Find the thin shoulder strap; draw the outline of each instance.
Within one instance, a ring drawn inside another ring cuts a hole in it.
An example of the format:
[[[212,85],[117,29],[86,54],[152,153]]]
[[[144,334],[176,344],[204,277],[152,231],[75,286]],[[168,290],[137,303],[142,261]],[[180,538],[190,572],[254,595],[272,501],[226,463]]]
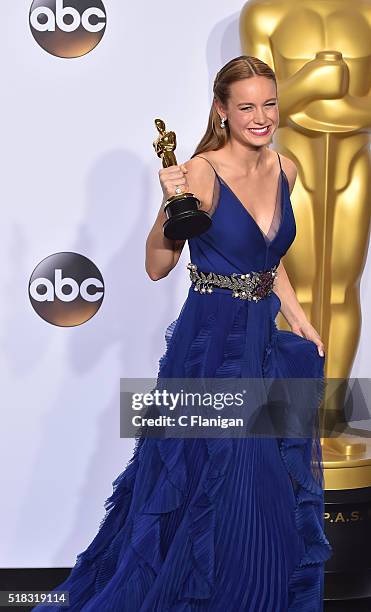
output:
[[[218,177],[218,173],[216,171],[214,167],[208,159],[200,155],[197,155],[193,157],[199,157],[203,159],[209,163],[209,164],[213,169],[217,177]],[[277,153],[278,159],[280,167],[281,171],[282,169],[282,168],[280,156],[278,152]]]
[[[280,156],[278,152],[277,153],[280,166],[281,171],[282,169],[282,168]]]
[[[217,177],[218,177],[218,175],[214,167],[209,160],[204,157],[200,155],[197,155],[193,157],[198,157],[203,159],[209,163],[209,164],[213,169]]]
[[[214,177],[214,185],[213,189],[212,202],[210,208],[207,210],[208,214],[212,216],[214,214],[215,210],[219,203],[220,198],[219,196],[219,192],[220,178],[213,165],[209,160],[204,157],[200,155],[196,155],[192,157],[199,157],[203,159],[208,162],[208,163],[212,168],[214,172],[215,176]]]

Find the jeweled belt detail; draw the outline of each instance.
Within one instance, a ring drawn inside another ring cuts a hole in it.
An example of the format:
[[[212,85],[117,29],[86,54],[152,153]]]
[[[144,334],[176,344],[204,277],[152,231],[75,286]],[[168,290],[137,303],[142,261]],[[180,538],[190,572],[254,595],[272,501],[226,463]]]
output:
[[[258,301],[263,298],[268,296],[272,291],[275,278],[277,274],[277,265],[270,269],[265,271],[252,271],[242,274],[233,273],[230,275],[223,275],[212,272],[206,273],[198,270],[197,265],[190,262],[187,266],[190,272],[191,283],[195,283],[193,290],[198,291],[202,294],[213,292],[213,287],[218,287],[231,290],[233,297],[245,300],[251,300]]]

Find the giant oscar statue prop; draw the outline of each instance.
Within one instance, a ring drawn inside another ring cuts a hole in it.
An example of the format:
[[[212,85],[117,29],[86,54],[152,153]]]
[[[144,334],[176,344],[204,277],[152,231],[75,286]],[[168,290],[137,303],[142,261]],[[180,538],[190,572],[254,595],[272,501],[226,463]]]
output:
[[[164,235],[169,239],[178,240],[185,240],[204,233],[211,225],[211,217],[207,212],[199,209],[201,203],[195,195],[190,193],[180,193],[167,199],[164,205],[164,209],[167,219],[163,226]],[[160,135],[153,143],[157,155],[162,159],[163,167],[167,167],[178,164],[174,152],[176,145],[176,134],[172,131],[166,131],[165,124],[161,119],[156,119],[155,124]]]
[[[297,239],[284,258],[285,267],[308,318],[319,332],[326,348],[326,388],[321,418],[325,484],[325,532],[334,550],[333,556],[326,562],[325,599],[359,599],[371,597],[371,440],[363,432],[356,437],[344,433],[346,423],[344,408],[346,385],[359,340],[361,324],[359,282],[366,259],[370,231],[371,183],[370,149],[371,115],[370,77],[371,71],[371,46],[364,41],[371,41],[371,0],[332,0],[274,0],[268,3],[263,0],[245,3],[240,18],[240,31],[243,53],[258,57],[273,68],[277,77],[281,127],[276,131],[275,148],[294,160],[299,169],[292,200],[297,224]],[[287,328],[284,319],[279,315],[279,327]]]

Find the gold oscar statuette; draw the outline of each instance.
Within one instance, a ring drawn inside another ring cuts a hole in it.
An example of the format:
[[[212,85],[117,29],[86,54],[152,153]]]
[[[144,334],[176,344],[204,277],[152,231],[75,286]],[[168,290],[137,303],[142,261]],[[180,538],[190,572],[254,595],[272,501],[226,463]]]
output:
[[[291,197],[297,228],[296,240],[282,260],[300,303],[324,342],[326,353],[326,392],[320,412],[325,492],[324,522],[326,535],[335,553],[325,564],[325,599],[337,603],[336,610],[343,610],[341,601],[346,600],[352,610],[364,609],[357,606],[371,596],[371,439],[369,395],[355,394],[363,379],[356,379],[350,393],[349,377],[361,333],[360,281],[369,249],[371,209],[371,83],[371,0],[271,0],[255,0],[245,4],[240,15],[239,24],[243,54],[257,57],[267,63],[276,73],[280,116],[279,128],[275,135],[275,149],[292,159],[299,169]],[[359,414],[365,403],[364,418],[349,419],[349,406]],[[278,321],[280,329],[287,329],[285,320],[279,314]],[[355,429],[355,421],[367,424]]]
[[[171,197],[167,199],[164,205],[164,209],[167,219],[163,226],[164,235],[169,239],[178,240],[185,240],[201,234],[208,230],[212,223],[210,215],[205,211],[198,209],[201,205],[200,200],[192,193],[185,192]],[[164,168],[178,164],[174,152],[176,145],[176,134],[172,131],[167,131],[163,120],[159,119],[155,119],[155,124],[159,134],[158,138],[152,143],[157,154],[162,160],[162,164]]]

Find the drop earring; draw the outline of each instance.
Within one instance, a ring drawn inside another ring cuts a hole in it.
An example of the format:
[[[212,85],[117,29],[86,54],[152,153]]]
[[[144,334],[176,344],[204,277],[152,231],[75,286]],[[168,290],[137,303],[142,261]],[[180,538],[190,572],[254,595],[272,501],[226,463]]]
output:
[[[225,128],[225,124],[226,118],[222,118],[220,124],[221,128]]]

